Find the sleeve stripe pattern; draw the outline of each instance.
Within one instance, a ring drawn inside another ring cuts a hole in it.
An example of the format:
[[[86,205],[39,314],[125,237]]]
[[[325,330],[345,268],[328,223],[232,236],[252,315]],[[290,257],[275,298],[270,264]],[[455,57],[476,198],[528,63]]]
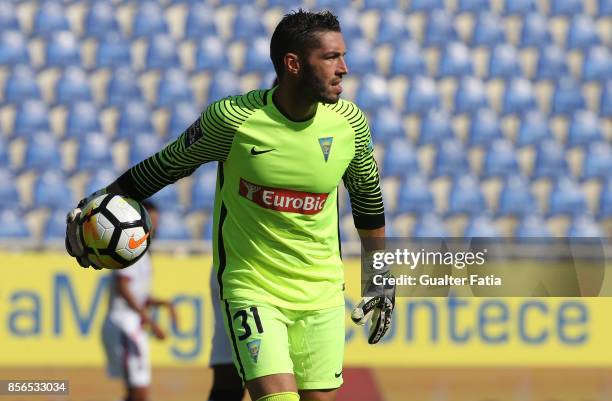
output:
[[[355,133],[355,155],[344,175],[343,180],[350,196],[351,205],[357,228],[376,228],[384,225],[384,208],[380,186],[378,170],[371,145],[371,135],[367,121],[362,111],[356,106],[350,102],[340,100],[338,103],[326,105],[331,109],[345,118]]]
[[[224,161],[229,153],[237,129],[257,110],[263,106],[263,91],[257,90],[241,96],[229,97],[213,103],[201,114],[200,118],[196,121],[173,142],[157,153],[129,169],[120,179],[123,187],[127,185],[137,193],[133,194],[139,199],[147,198],[171,183],[191,174],[202,164],[212,161]]]

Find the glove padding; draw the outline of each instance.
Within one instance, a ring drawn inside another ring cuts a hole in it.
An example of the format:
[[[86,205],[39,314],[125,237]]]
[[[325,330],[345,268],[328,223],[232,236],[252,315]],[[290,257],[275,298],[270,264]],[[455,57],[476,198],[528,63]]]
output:
[[[352,310],[351,318],[355,324],[364,325],[370,319],[371,323],[368,341],[369,344],[377,344],[385,334],[391,325],[391,320],[395,302],[395,286],[391,285],[381,286],[375,288],[374,284],[370,281],[371,286],[366,293],[378,293],[381,295],[363,297],[359,304]],[[389,273],[382,275],[385,277],[392,277]]]
[[[102,194],[106,193],[105,189],[95,192],[88,197],[83,199],[79,202],[77,207],[69,212],[66,219],[66,224],[65,247],[69,255],[76,259],[80,266],[87,268],[91,266],[97,270],[101,269],[92,265],[88,258],[79,235],[79,222],[81,214],[81,208],[85,206],[90,200]]]

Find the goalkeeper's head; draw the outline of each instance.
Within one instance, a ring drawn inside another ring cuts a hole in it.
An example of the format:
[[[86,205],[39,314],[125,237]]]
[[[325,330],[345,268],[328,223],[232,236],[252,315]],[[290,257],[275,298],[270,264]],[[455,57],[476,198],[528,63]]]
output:
[[[341,80],[348,71],[344,58],[346,50],[338,19],[335,15],[328,11],[312,12],[300,9],[284,16],[277,26],[271,38],[270,53],[280,85],[289,85],[296,91],[305,102],[313,102],[336,103],[342,91]]]

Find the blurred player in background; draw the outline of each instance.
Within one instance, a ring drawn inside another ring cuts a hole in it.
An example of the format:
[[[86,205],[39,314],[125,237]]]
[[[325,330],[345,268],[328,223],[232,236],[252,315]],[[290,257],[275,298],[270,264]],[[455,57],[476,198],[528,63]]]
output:
[[[151,317],[149,308],[164,307],[168,308],[172,322],[176,325],[176,315],[173,306],[170,302],[152,297],[151,292],[153,270],[151,260],[151,256],[148,252],[136,263],[124,269],[114,270],[111,274],[111,281],[108,312],[102,330],[102,338],[107,358],[107,370],[109,375],[114,378],[122,378],[126,387],[126,401],[145,401],[149,399],[148,395],[151,382],[151,368],[147,329],[150,329],[154,336],[161,340],[165,339],[165,333]],[[149,201],[142,201],[143,206],[149,211],[152,226],[150,235],[154,235],[158,220],[158,212],[154,204]]]
[[[337,17],[329,12],[309,12],[300,10],[285,16],[277,26],[271,40],[271,58],[280,83],[274,89],[258,90],[213,102],[179,138],[156,154],[132,167],[108,187],[96,192],[121,194],[139,200],[146,199],[166,186],[194,172],[200,165],[212,161],[219,161],[213,222],[213,259],[227,333],[232,345],[234,363],[253,401],[333,401],[342,382],[345,328],[344,279],[338,228],[337,188],[342,180],[349,193],[354,221],[362,241],[384,238],[385,221],[378,169],[374,158],[370,131],[364,114],[354,103],[340,99],[343,78],[348,72],[345,58],[346,48]],[[369,343],[377,343],[390,327],[395,295],[394,288],[382,288],[374,294],[364,297],[351,316],[359,325],[371,321]],[[66,250],[85,267],[90,266],[76,239],[77,219],[68,221]],[[78,210],[70,215],[78,218]]]

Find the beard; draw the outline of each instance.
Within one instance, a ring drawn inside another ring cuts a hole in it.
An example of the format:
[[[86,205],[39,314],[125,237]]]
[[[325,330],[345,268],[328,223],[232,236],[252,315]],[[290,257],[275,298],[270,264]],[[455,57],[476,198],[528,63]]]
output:
[[[300,93],[302,93],[307,100],[313,102],[318,102],[332,104],[338,103],[339,95],[332,93],[329,89],[329,84],[323,80],[317,77],[310,65],[306,63],[303,68],[303,72],[299,82]]]

